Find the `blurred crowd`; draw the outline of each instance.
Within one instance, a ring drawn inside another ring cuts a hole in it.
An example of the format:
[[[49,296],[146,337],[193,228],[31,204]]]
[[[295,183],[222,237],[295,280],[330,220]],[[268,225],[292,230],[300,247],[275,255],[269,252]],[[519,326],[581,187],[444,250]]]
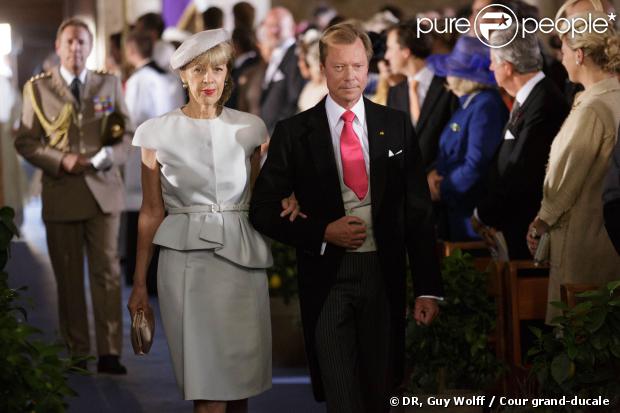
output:
[[[438,238],[448,241],[486,240],[495,250],[506,249],[511,259],[530,258],[538,247],[540,238],[549,231],[563,240],[551,244],[566,247],[551,249],[551,262],[562,267],[562,273],[590,274],[597,265],[596,282],[619,275],[620,261],[604,230],[602,195],[618,132],[617,89],[617,78],[620,71],[620,45],[616,34],[605,36],[582,36],[574,41],[565,37],[532,35],[518,38],[508,46],[495,49],[483,44],[474,33],[450,33],[441,25],[451,18],[467,18],[475,28],[477,14],[492,3],[508,6],[519,18],[540,18],[537,8],[521,0],[474,0],[460,9],[446,8],[413,15],[410,10],[386,5],[362,23],[372,40],[374,51],[365,98],[409,113],[414,126],[428,177],[429,191],[434,202]],[[226,106],[261,116],[271,134],[277,122],[317,105],[328,93],[319,55],[319,39],[324,29],[348,18],[330,6],[319,6],[309,18],[297,22],[290,10],[279,6],[270,10],[262,21],[256,21],[254,6],[241,1],[233,7],[234,27],[231,35],[236,57],[232,68],[234,89]],[[170,55],[189,34],[175,29],[163,40],[165,26],[161,14],[149,13],[138,18],[128,34],[110,36],[106,68],[121,79],[132,128],[184,104],[188,98],[177,75],[169,70]],[[139,149],[133,148],[124,170],[128,212],[137,214],[141,201]],[[568,0],[555,17],[574,16],[587,11],[598,14],[614,25],[612,4],[606,0]],[[212,6],[202,13],[204,30],[224,27],[224,12]],[[0,116],[3,129],[15,122],[18,94],[10,101],[3,100]],[[515,34],[509,30],[498,30],[491,36],[490,43],[504,44]],[[590,263],[586,257],[572,258],[584,244],[596,251]],[[438,23],[434,31],[418,30],[422,16]],[[22,181],[4,184],[5,191],[25,186]],[[17,163],[3,159],[4,167],[18,171]],[[19,208],[18,194],[4,196]],[[618,177],[608,177],[607,185],[617,185]],[[591,109],[578,111],[580,104]],[[17,178],[19,173],[3,175]]]

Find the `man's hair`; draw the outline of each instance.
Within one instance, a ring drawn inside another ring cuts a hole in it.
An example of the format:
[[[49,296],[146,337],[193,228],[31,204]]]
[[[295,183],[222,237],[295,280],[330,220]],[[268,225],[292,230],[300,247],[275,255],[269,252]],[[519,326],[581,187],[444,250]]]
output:
[[[506,45],[493,49],[494,56],[499,60],[511,63],[517,73],[523,74],[536,72],[542,69],[543,65],[543,58],[538,41],[538,37],[534,34],[528,34],[523,37],[519,36],[515,36],[516,28],[512,27],[505,30],[499,30],[492,32],[490,41],[492,45],[497,46]]]
[[[62,21],[57,31],[56,39],[58,40],[65,29],[70,26],[75,27],[80,27],[84,29],[88,32],[91,43],[92,45],[93,39],[93,35],[89,27],[86,22],[81,19],[75,17],[71,17]]]
[[[234,45],[238,48],[241,53],[252,51],[257,51],[256,39],[253,31],[245,27],[238,27],[233,30],[231,38]]]
[[[244,1],[242,1],[235,4],[232,10],[234,18],[234,22],[235,28],[242,27],[249,29],[253,29],[254,25],[255,15],[255,8],[250,4]]]
[[[432,54],[431,43],[431,38],[425,34],[421,34],[418,38],[417,33],[417,23],[414,19],[398,24],[389,29],[390,33],[392,31],[396,33],[398,42],[401,48],[409,49],[412,55],[421,59],[425,59]]]
[[[135,47],[139,55],[144,59],[152,57],[153,49],[153,42],[151,37],[147,32],[136,30],[134,30],[129,33],[125,39],[125,44],[133,44]]]
[[[221,28],[223,27],[224,19],[224,14],[222,10],[218,7],[213,6],[206,9],[202,14],[203,26],[205,30]]]
[[[362,42],[366,52],[368,63],[371,59],[373,54],[372,44],[367,34],[358,23],[349,20],[332,26],[325,30],[319,42],[319,48],[320,60],[322,64],[325,64],[329,45],[342,44],[348,45],[355,43],[359,38]]]
[[[141,25],[141,29],[147,31],[155,31],[160,39],[165,29],[165,25],[161,15],[157,13],[146,13],[138,18],[135,25]]]

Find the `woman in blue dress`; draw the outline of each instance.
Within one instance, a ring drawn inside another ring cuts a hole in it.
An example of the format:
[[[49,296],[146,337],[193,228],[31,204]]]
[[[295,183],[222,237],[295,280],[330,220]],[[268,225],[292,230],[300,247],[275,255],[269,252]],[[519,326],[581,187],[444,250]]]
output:
[[[489,48],[479,41],[476,37],[462,36],[458,41],[453,52],[447,55],[437,55],[429,57],[429,63],[436,75],[447,77],[448,88],[459,97],[459,107],[445,127],[440,138],[438,155],[435,167],[427,176],[432,199],[440,204],[439,223],[439,236],[446,241],[465,241],[479,238],[470,223],[472,213],[484,190],[484,183],[489,166],[501,142],[503,129],[508,119],[508,111],[497,89],[493,74],[489,68],[490,63]]]

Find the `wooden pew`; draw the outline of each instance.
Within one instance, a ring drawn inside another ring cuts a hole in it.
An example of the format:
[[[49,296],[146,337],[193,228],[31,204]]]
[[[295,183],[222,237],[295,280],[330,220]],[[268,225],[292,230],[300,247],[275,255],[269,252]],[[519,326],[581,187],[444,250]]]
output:
[[[570,309],[580,302],[578,295],[577,294],[593,290],[598,290],[599,286],[592,284],[582,284],[566,283],[561,285],[561,300],[568,305]]]
[[[544,320],[546,315],[548,286],[549,280],[549,268],[536,266],[533,261],[525,260],[511,261],[506,264],[504,273],[506,290],[506,300],[508,304],[508,329],[511,345],[511,361],[516,366],[523,366],[521,342],[521,321],[530,320]]]

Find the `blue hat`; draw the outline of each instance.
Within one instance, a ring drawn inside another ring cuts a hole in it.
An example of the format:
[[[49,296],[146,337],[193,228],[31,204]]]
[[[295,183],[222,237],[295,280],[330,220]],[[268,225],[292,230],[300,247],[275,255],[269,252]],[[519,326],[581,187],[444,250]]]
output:
[[[458,77],[477,82],[482,84],[496,86],[495,78],[493,73],[490,69],[490,49],[485,45],[476,37],[464,35],[459,38],[451,54],[433,55],[428,57],[427,63],[436,75],[443,77],[450,76]]]

